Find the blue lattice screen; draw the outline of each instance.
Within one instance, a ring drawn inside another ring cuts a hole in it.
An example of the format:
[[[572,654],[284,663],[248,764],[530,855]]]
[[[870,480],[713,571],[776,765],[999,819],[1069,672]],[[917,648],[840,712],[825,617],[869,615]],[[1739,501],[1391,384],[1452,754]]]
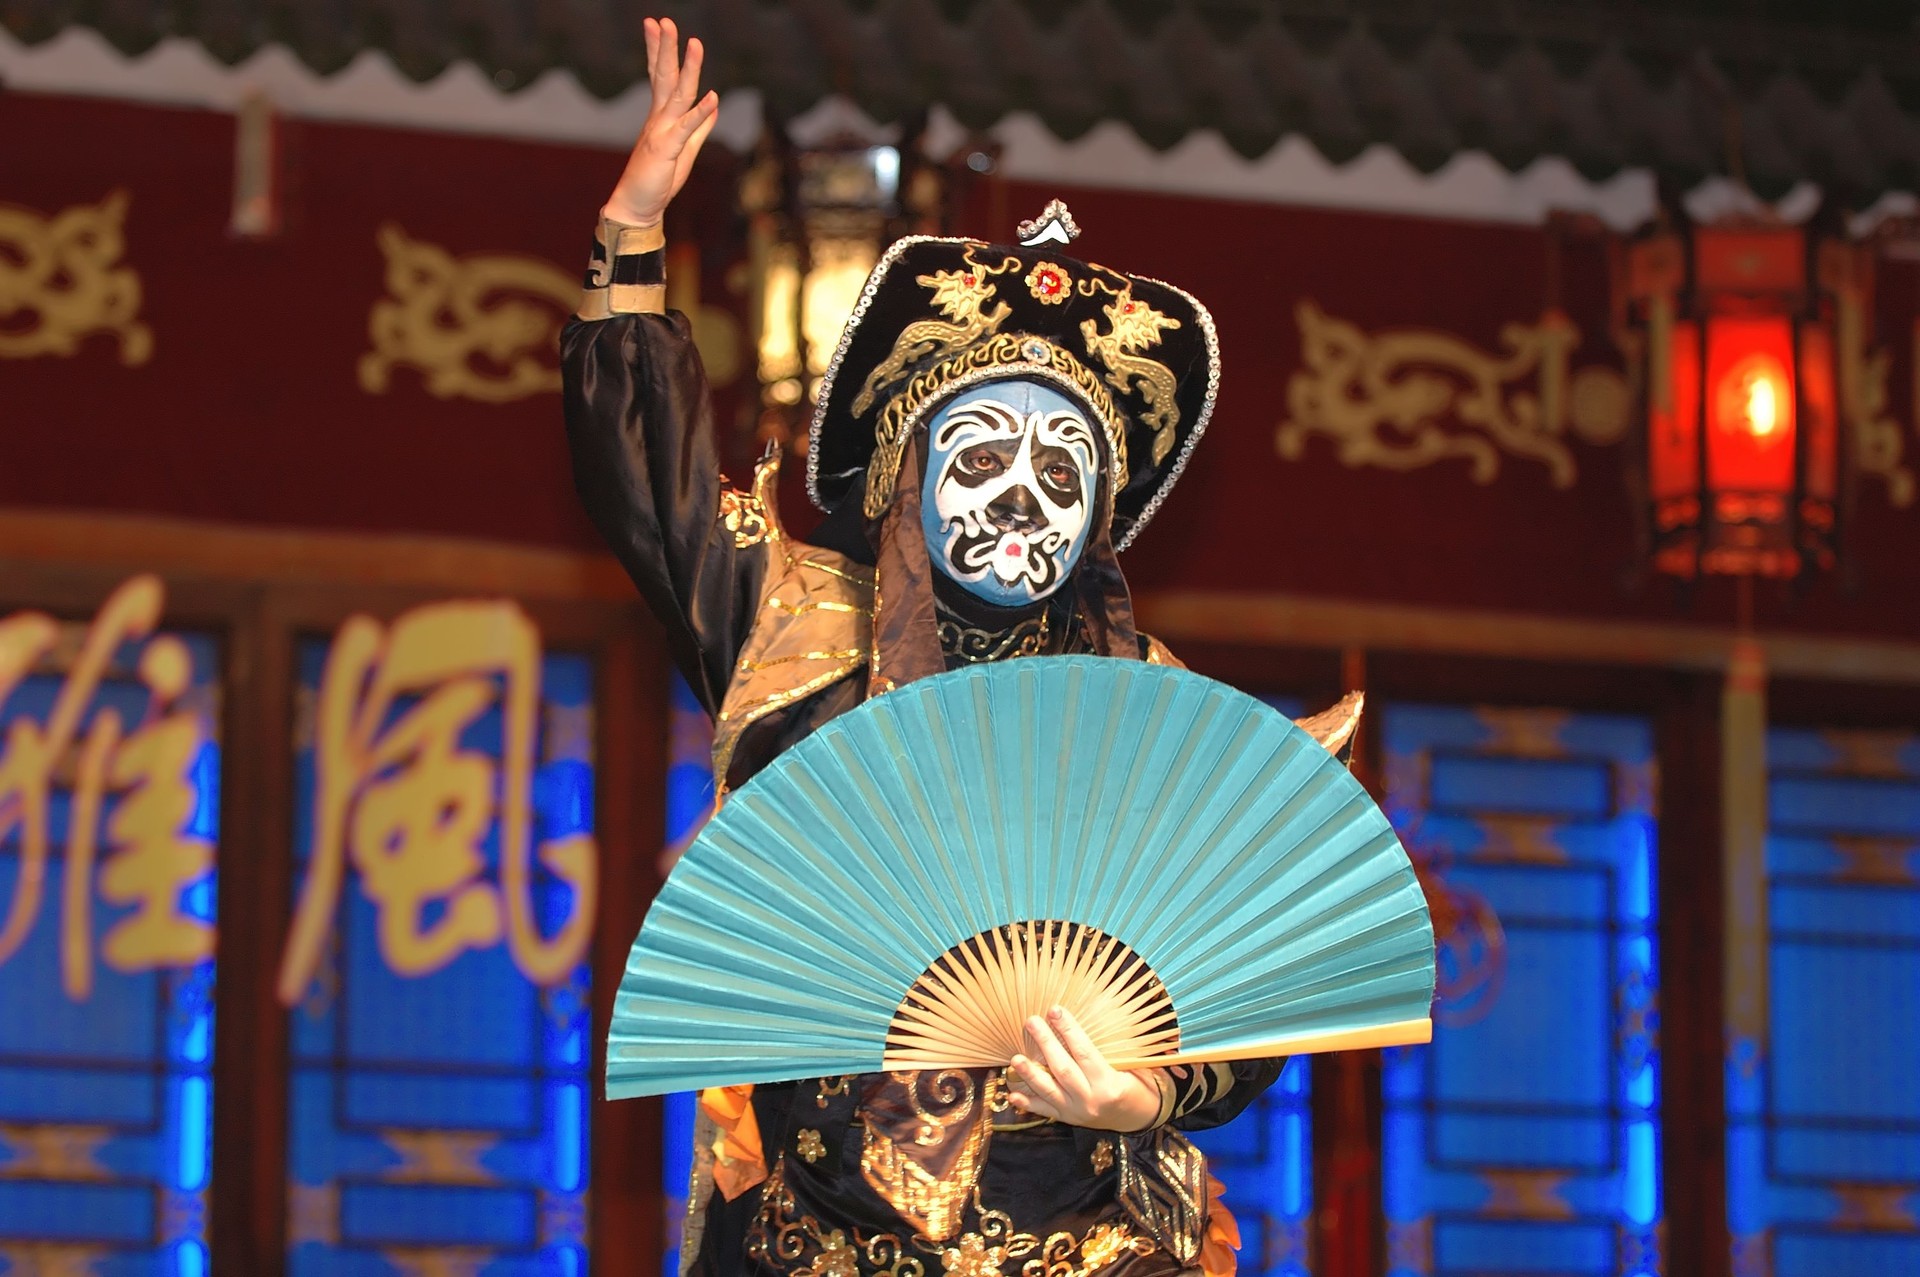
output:
[[[1660,1273],[1661,1200],[1652,739],[1648,723],[1634,718],[1549,711],[1393,705],[1383,711],[1388,810],[1424,872],[1439,942],[1441,995],[1434,1043],[1385,1053],[1383,1175],[1392,1277],[1525,1274],[1536,1277],[1609,1277]]]
[[[210,634],[172,633],[126,642],[116,606],[159,587],[143,580],[120,592],[94,629],[95,650],[106,659],[89,670],[87,626],[51,625],[26,677],[10,684],[0,660],[0,1274],[88,1273],[101,1277],[201,1277],[208,1265],[206,1213],[211,1136],[215,850],[219,835],[218,646]],[[31,637],[18,628],[0,639],[17,654]]]
[[[1237,1270],[1246,1277],[1305,1277],[1311,1270],[1310,1233],[1312,1190],[1310,1059],[1290,1059],[1279,1080],[1237,1119],[1221,1128],[1193,1133],[1194,1142],[1207,1154],[1210,1172],[1224,1184],[1223,1201],[1238,1223],[1243,1237]],[[1263,697],[1266,703],[1293,718],[1303,713],[1303,702],[1291,697]]]
[[[289,1248],[293,1277],[575,1277],[586,1272],[590,1031],[589,971],[583,960],[535,979],[533,945],[512,933],[500,806],[513,762],[505,709],[516,677],[536,680],[537,738],[531,753],[528,909],[537,938],[558,938],[592,905],[556,871],[554,848],[590,849],[594,804],[592,675],[588,656],[548,653],[517,673],[475,666],[430,689],[414,689],[366,724],[368,767],[346,799],[329,799],[327,703],[337,695],[359,713],[364,687],[327,688],[329,643],[313,639],[298,648],[295,881],[302,898],[326,889],[329,858],[341,876],[323,917],[327,938],[290,1014]],[[332,834],[322,816],[330,801],[347,812]],[[407,786],[432,786],[425,800]]]
[[[1920,735],[1777,729],[1769,733],[1768,945],[1769,1015],[1764,1053],[1738,1042],[1729,1066],[1729,1204],[1741,1277],[1879,1277],[1920,1272]]]

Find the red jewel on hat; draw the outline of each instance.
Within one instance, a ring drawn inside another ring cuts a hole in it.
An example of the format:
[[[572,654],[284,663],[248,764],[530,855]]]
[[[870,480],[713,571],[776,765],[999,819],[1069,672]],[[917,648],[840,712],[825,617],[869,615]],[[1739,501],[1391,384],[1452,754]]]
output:
[[[964,284],[970,287],[976,285],[976,277],[972,274],[968,274],[964,276]]]
[[[1056,264],[1049,262],[1036,263],[1025,279],[1032,296],[1045,303],[1056,304],[1063,302],[1073,293],[1073,283],[1070,275]]]

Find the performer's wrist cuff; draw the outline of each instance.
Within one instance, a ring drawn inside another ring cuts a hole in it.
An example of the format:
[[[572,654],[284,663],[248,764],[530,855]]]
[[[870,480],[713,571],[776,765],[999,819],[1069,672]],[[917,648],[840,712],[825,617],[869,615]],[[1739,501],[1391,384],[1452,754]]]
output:
[[[666,311],[664,234],[662,228],[629,226],[603,217],[597,227],[578,314],[584,320],[604,319],[616,314],[658,314]]]
[[[1151,1073],[1160,1101],[1158,1113],[1147,1129],[1154,1129],[1167,1125],[1173,1118],[1178,1095],[1177,1087],[1169,1071],[1164,1068],[1156,1068]]]

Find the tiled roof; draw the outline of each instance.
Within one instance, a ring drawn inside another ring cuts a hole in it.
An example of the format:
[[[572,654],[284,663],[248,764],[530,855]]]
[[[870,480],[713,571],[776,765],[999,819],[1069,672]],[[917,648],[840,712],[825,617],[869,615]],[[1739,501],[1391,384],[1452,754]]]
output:
[[[466,59],[511,91],[555,66],[572,70],[590,91],[611,97],[644,75],[640,15],[663,10],[709,42],[713,84],[761,89],[775,114],[794,114],[837,92],[886,121],[941,103],[968,125],[986,128],[1011,111],[1032,111],[1064,139],[1116,118],[1157,148],[1212,128],[1243,156],[1259,156],[1288,134],[1301,134],[1336,162],[1384,142],[1427,171],[1464,149],[1482,149],[1512,169],[1557,154],[1594,179],[1637,165],[1686,182],[1739,164],[1756,191],[1775,196],[1805,178],[1861,198],[1920,185],[1920,32],[1912,0],[847,0],[238,0],[0,0],[0,23],[30,42],[78,23],[96,28],[123,51],[136,54],[166,36],[190,36],[227,62],[282,42],[322,74],[340,69],[366,47],[385,50],[405,74],[423,81]]]

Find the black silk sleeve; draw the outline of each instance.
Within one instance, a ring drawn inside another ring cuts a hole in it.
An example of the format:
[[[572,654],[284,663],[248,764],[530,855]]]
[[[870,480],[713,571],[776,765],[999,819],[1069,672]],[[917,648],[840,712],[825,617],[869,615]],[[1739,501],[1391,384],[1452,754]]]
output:
[[[1235,1118],[1278,1078],[1287,1061],[1284,1057],[1195,1066],[1173,1070],[1174,1100],[1170,1124],[1181,1131],[1203,1130],[1223,1125]]]
[[[709,713],[717,713],[757,605],[765,558],[759,546],[741,549],[720,519],[721,475],[707,384],[685,315],[669,314],[616,314],[599,320],[570,319],[561,339],[565,418],[576,487],[587,512],[658,618],[677,666]]]

